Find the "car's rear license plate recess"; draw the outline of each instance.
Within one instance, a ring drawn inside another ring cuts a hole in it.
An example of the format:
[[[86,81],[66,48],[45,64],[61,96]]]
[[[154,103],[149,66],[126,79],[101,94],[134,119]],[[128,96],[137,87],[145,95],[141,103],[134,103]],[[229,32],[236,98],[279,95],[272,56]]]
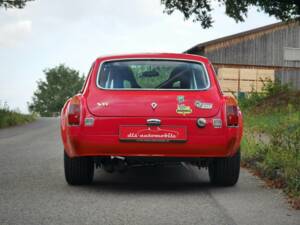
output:
[[[119,128],[119,137],[120,141],[143,142],[184,142],[187,140],[187,136],[186,127],[182,126],[155,126],[131,125],[133,126],[127,125],[121,125]]]

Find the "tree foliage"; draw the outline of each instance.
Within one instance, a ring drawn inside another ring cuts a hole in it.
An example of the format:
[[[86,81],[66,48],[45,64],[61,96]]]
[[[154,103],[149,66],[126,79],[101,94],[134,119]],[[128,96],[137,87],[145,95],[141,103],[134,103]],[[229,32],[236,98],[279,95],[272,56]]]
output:
[[[7,9],[8,8],[18,8],[20,9],[25,7],[25,6],[28,1],[34,1],[32,0],[0,0],[0,7],[3,7]]]
[[[84,77],[80,75],[78,71],[72,69],[62,64],[58,66],[50,69],[43,70],[46,76],[46,81],[40,80],[37,82],[38,86],[36,90],[32,99],[32,103],[29,104],[29,111],[38,113],[42,116],[51,116],[59,112],[63,106],[66,100],[74,95],[79,92],[83,85],[84,81]]]
[[[203,28],[208,28],[212,26],[213,20],[211,12],[213,11],[213,5],[220,6],[225,6],[225,14],[232,18],[237,22],[243,22],[247,16],[248,11],[249,7],[254,6],[260,11],[262,11],[283,21],[285,21],[298,18],[300,15],[300,0],[242,0],[244,1],[236,0],[217,0],[213,1],[209,0],[161,0],[161,3],[166,6],[164,12],[171,15],[174,11],[179,11],[183,14],[185,19],[190,19],[192,16],[194,22],[200,22]]]

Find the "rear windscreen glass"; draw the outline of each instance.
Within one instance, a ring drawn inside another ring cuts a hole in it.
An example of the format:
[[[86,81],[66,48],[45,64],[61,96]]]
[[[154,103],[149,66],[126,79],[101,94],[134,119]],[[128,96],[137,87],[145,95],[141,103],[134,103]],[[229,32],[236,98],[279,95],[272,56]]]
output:
[[[205,68],[201,63],[182,61],[160,60],[129,60],[123,61],[108,61],[103,63],[99,69],[97,81],[97,85],[101,88],[110,89],[172,89],[195,90],[201,90],[209,88],[209,80]]]

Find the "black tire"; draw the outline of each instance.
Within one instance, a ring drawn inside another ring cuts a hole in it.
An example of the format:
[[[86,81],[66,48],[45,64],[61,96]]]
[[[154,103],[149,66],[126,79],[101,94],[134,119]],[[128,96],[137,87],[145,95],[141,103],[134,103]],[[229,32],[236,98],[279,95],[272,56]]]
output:
[[[64,164],[65,178],[68,184],[73,185],[81,185],[88,184],[92,183],[94,174],[94,163],[92,158],[90,157],[80,157],[70,158],[64,151]]]
[[[210,164],[208,169],[209,171],[209,175],[211,183],[215,185],[222,186],[232,186],[236,184],[239,178],[240,168],[240,148],[232,157],[222,158],[215,158]]]

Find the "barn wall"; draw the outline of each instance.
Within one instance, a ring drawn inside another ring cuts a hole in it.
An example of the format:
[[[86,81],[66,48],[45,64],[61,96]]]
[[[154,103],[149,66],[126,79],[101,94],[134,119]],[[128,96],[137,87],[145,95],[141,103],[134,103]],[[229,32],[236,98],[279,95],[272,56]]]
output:
[[[224,44],[220,43],[215,47],[213,46],[206,46],[203,51],[199,50],[199,54],[200,52],[214,63],[229,64],[258,65],[259,66],[277,66],[300,67],[300,61],[288,61],[284,60],[284,47],[300,48],[300,25],[298,24],[296,25],[288,25],[281,29],[274,29],[274,31],[258,35],[255,39],[255,36],[251,36],[251,40],[244,37],[244,39],[240,41],[236,40],[229,45],[224,42]],[[218,46],[224,46],[222,47],[216,47]]]
[[[298,70],[276,70],[275,73],[275,78],[279,80],[284,84],[289,84],[293,87],[299,90],[300,90],[300,69]]]

